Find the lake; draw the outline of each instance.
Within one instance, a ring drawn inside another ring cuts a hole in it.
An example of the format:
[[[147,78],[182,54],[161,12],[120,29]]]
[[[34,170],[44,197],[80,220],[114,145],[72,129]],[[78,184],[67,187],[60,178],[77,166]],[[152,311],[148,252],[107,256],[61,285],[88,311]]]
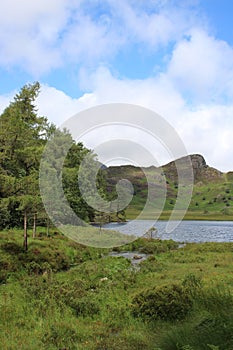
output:
[[[166,229],[168,221],[159,221],[155,222],[152,220],[133,220],[126,223],[110,223],[104,226],[105,228],[112,229],[119,231],[126,234],[131,234],[137,236],[142,236],[141,232],[146,232],[148,228],[153,226],[157,228],[157,232],[156,237],[164,240],[169,239],[180,242],[233,242],[233,222],[229,221],[182,221],[171,233],[167,233]]]

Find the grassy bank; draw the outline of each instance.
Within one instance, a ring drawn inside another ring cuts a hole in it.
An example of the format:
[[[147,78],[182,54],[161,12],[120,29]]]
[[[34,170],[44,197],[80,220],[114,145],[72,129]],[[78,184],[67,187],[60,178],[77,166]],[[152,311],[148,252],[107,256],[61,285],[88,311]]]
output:
[[[147,260],[140,263],[140,269],[134,269],[130,261],[122,257],[107,256],[111,249],[90,248],[74,242],[56,232],[51,231],[50,236],[46,237],[44,230],[40,228],[37,239],[29,238],[29,248],[26,254],[22,249],[22,231],[18,230],[0,232],[0,340],[1,348],[5,350],[21,349],[46,350],[64,349],[75,350],[125,350],[130,349],[135,350],[210,350],[231,350],[233,346],[233,299],[232,295],[233,285],[232,267],[233,261],[233,243],[223,243],[189,244],[179,250],[177,242],[141,239],[113,250],[120,252],[126,250],[149,254]]]
[[[184,220],[197,220],[216,221],[233,221],[233,214],[224,214],[218,211],[214,211],[205,213],[202,211],[194,210],[196,211],[187,211],[184,217]],[[130,208],[126,210],[126,216],[128,220],[135,219],[141,212],[141,210],[133,208]],[[172,210],[164,210],[159,216],[159,220],[168,220],[172,214]],[[144,214],[144,219],[151,220],[155,219],[155,214],[154,212],[150,212],[145,215]]]

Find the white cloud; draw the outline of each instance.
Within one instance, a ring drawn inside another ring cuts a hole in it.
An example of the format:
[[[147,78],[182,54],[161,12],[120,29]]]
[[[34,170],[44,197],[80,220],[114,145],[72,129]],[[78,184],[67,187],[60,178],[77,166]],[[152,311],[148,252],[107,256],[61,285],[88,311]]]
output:
[[[1,51],[0,62],[1,67],[18,67],[38,78],[43,74],[71,62],[79,66],[92,66],[97,67],[108,59],[131,46],[140,44],[140,50],[155,50],[181,38],[195,25],[199,25],[199,21],[193,9],[178,7],[172,7],[165,2],[157,1],[150,1],[146,4],[129,0],[106,0],[102,1],[74,0],[70,1],[62,0],[37,0],[33,1],[27,0],[10,0],[1,4],[0,21],[0,47]]]
[[[206,157],[209,164],[224,170],[233,169],[229,162],[233,155],[233,121],[232,117],[233,111],[233,48],[226,43],[210,35],[195,11],[179,6],[175,9],[169,1],[149,1],[117,0],[105,0],[101,2],[97,0],[49,0],[22,1],[10,0],[1,5],[0,20],[0,66],[5,67],[17,66],[36,76],[62,65],[76,64],[81,67],[80,84],[86,92],[78,99],[74,99],[53,87],[44,85],[38,99],[39,113],[46,116],[58,125],[71,116],[84,109],[101,104],[121,102],[140,105],[151,109],[163,116],[181,134],[189,153],[201,153]],[[108,60],[125,48],[138,44],[141,51],[148,49],[152,56],[157,49],[175,43],[174,48],[165,51],[167,66],[155,76],[147,79],[135,80],[113,76],[107,66],[111,66]],[[0,96],[0,109],[3,110],[14,93]]]
[[[176,90],[164,74],[156,78],[151,78],[143,80],[118,79],[112,76],[109,70],[105,68],[100,68],[93,74],[91,76],[83,75],[84,82],[82,82],[84,86],[89,86],[89,90],[93,91],[93,94],[88,95],[92,102],[96,104],[107,103],[118,103],[116,102],[131,103],[141,105],[156,110],[158,113],[167,115],[172,114],[183,106],[185,102],[184,101],[178,90]],[[92,98],[94,94],[95,98]]]
[[[218,104],[204,105],[197,106],[195,110],[193,110],[186,108],[178,118],[180,122],[178,129],[189,153],[200,153],[205,156],[208,164],[217,168],[223,171],[228,171],[233,169],[233,164],[229,163],[232,158],[233,160],[233,139],[231,136],[233,133],[233,121],[232,117],[233,113],[233,103],[229,105],[222,105]]]
[[[16,92],[16,91],[6,94],[2,95],[0,95],[0,112],[1,114],[8,105],[9,105],[10,101],[12,101],[14,96],[15,96]]]
[[[52,0],[48,1],[44,0],[36,1],[24,0],[20,1],[14,0],[10,0],[1,4],[0,21],[0,47],[1,49],[0,64],[7,67],[15,66],[19,66],[26,71],[35,75],[39,75],[45,71],[55,68],[61,64],[61,58],[57,43],[59,38],[59,33],[66,24],[66,16],[65,0]]]
[[[181,93],[173,86],[167,75],[162,75],[156,79],[138,80],[120,80],[112,76],[107,69],[101,68],[91,77],[92,86],[90,87],[91,93],[87,93],[77,99],[73,99],[61,91],[49,86],[42,85],[41,93],[38,99],[39,114],[47,116],[49,119],[59,125],[75,114],[90,107],[106,103],[115,103],[119,102],[136,104],[153,110],[158,113],[168,121],[178,133],[183,141],[189,153],[200,153],[205,156],[208,164],[224,171],[233,170],[233,165],[229,164],[229,159],[233,159],[233,139],[231,136],[233,133],[233,104],[226,105],[214,103],[204,104],[197,104],[195,109],[187,104]],[[106,137],[101,133],[96,133],[95,138],[96,144],[100,144]],[[158,156],[158,161],[163,163],[170,160],[165,153]],[[8,97],[3,95],[0,99],[0,106],[6,105]],[[137,139],[144,145],[145,138],[140,140],[137,135]],[[133,139],[129,131],[129,138]],[[109,129],[107,133],[111,136]],[[124,137],[128,136],[124,133]],[[160,148],[158,148],[160,154]]]
[[[229,136],[233,133],[233,104],[227,105],[217,104],[197,104],[195,109],[187,104],[182,96],[169,80],[167,76],[163,75],[157,79],[137,80],[120,80],[113,77],[107,69],[101,68],[91,77],[92,85],[91,87],[92,93],[84,94],[80,99],[72,99],[62,92],[50,87],[43,86],[41,96],[39,100],[40,107],[39,112],[48,116],[52,120],[58,124],[60,124],[73,115],[85,109],[98,105],[106,103],[131,103],[151,109],[158,113],[168,121],[178,133],[186,146],[188,153],[201,153],[206,157],[208,164],[224,171],[233,170],[233,165],[229,164],[229,159],[233,159],[233,138]],[[101,143],[106,137],[106,135],[96,133],[95,136],[95,143]],[[161,154],[160,161],[166,162],[170,160],[165,153]],[[130,132],[128,137],[132,139]]]
[[[63,92],[53,87],[50,87],[46,85],[41,85],[41,92],[37,100],[37,103],[39,107],[38,113],[45,116],[52,122],[59,126],[67,119],[82,109],[82,103],[80,100],[74,99],[67,95]]]
[[[64,35],[62,46],[63,55],[70,61],[76,63],[82,62],[82,64],[88,66],[88,64],[95,64],[101,60],[106,61],[110,57],[117,52],[119,48],[125,40],[117,32],[117,28],[112,29],[109,20],[103,21],[97,23],[88,16],[83,14],[77,14],[73,22],[68,26],[65,34]]]
[[[232,89],[233,77],[233,48],[229,46],[226,42],[218,40],[202,30],[195,29],[191,31],[189,38],[178,42],[171,59],[168,69],[168,75],[174,82],[179,90],[181,90],[185,93],[187,92],[195,101],[216,100],[220,98],[225,98],[232,97],[233,87]]]
[[[184,6],[177,4],[174,6],[171,2],[163,1],[148,1],[147,4],[138,2],[136,6],[134,1],[127,1],[122,0],[118,1],[112,1],[115,13],[119,15],[123,23],[124,31],[125,35],[132,41],[146,44],[153,49],[159,46],[165,46],[170,43],[178,40],[183,37],[187,31],[194,26],[198,26],[203,24],[201,16],[198,16],[196,11],[190,9],[189,6]]]

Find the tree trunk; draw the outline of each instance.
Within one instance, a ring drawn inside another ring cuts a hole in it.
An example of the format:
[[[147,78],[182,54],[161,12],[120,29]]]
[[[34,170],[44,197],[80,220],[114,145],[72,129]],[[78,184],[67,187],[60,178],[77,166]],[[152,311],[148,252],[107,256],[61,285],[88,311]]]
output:
[[[47,218],[47,238],[49,235],[49,220]]]
[[[36,236],[36,213],[34,213],[33,220],[33,238],[37,237]]]
[[[28,241],[27,226],[27,213],[25,210],[24,215],[24,239],[23,246],[26,252],[28,249]]]

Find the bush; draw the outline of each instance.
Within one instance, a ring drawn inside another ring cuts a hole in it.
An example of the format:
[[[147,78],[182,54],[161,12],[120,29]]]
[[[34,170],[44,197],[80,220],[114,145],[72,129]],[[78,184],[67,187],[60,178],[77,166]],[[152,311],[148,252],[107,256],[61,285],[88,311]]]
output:
[[[24,251],[23,247],[18,244],[14,242],[7,242],[2,244],[1,245],[1,249],[7,253],[13,255],[17,255],[24,252]]]
[[[191,274],[186,275],[182,283],[183,286],[191,296],[192,297],[194,298],[202,292],[203,285],[200,277],[198,277],[194,274],[190,273]]]
[[[19,262],[20,260],[22,264],[27,270],[28,264],[33,262],[39,264],[37,265],[43,266],[45,263],[49,265],[54,272],[65,270],[69,269],[70,265],[70,259],[61,251],[57,249],[52,249],[48,247],[49,248],[44,248],[36,249],[29,251],[27,254],[23,253],[18,256]]]
[[[31,274],[35,274],[37,275],[51,272],[52,269],[51,268],[50,264],[46,262],[44,262],[40,264],[34,261],[31,262],[30,262],[26,265],[26,269],[28,273],[28,274],[33,275]]]
[[[178,243],[171,240],[166,241],[154,240],[149,240],[144,243],[144,245],[138,250],[142,253],[149,254],[154,254],[165,253],[171,250],[177,249],[178,245]]]
[[[18,271],[16,270],[20,267],[18,267],[16,262],[14,261],[13,257],[3,253],[3,255],[1,252],[0,259],[0,283],[5,283],[8,275],[12,272]]]
[[[206,289],[202,288],[195,296],[195,301],[192,312],[192,319],[190,318],[184,323],[180,324],[176,324],[166,333],[161,336],[160,347],[164,350],[190,349],[187,346],[188,343],[191,349],[205,350],[212,349],[220,349],[229,350],[233,349],[233,317],[233,297],[229,291],[223,287],[215,287]],[[193,278],[186,279],[188,284],[199,285],[198,280],[195,283]]]
[[[86,297],[81,299],[77,299],[73,300],[70,304],[70,306],[75,312],[76,316],[91,317],[92,317],[100,312],[100,308],[96,301],[89,300],[91,299]]]
[[[46,347],[47,348],[52,349],[56,348],[57,349],[64,349],[76,350],[77,348],[77,343],[80,339],[80,337],[78,333],[78,331],[75,326],[71,324],[67,324],[67,322],[60,322],[62,321],[54,323],[50,326],[43,336],[42,341]],[[49,346],[53,346],[52,348]]]
[[[158,261],[154,255],[151,255],[145,260],[140,263],[140,271],[144,273],[145,272],[153,272],[160,271],[162,270],[164,265],[159,261]]]
[[[161,287],[157,288],[149,289],[142,292],[135,296],[132,302],[132,310],[133,316],[142,318],[147,321],[154,321],[160,319],[169,321],[180,320],[184,319],[190,310],[192,306],[192,301],[190,296],[186,289],[179,285],[173,284],[171,285],[165,285]]]
[[[7,280],[8,276],[8,273],[4,271],[0,271],[0,285],[3,284],[5,284]]]

